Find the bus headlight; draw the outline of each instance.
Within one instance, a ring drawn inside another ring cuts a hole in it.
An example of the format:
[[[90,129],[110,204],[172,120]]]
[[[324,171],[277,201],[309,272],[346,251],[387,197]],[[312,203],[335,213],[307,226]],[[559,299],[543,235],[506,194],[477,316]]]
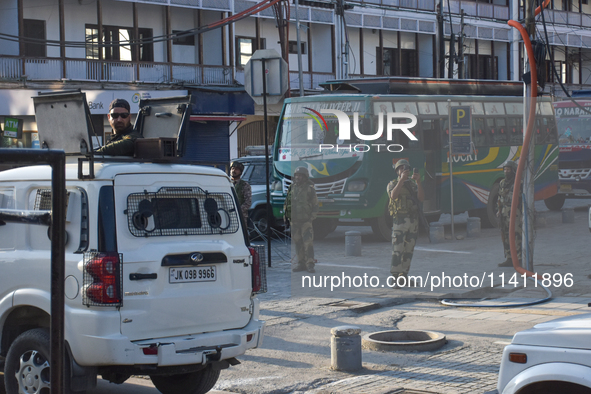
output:
[[[365,180],[356,180],[349,182],[347,185],[347,191],[350,192],[359,192],[363,191],[366,187],[367,184]]]
[[[277,180],[271,183],[271,190],[274,191],[282,191],[282,182]]]

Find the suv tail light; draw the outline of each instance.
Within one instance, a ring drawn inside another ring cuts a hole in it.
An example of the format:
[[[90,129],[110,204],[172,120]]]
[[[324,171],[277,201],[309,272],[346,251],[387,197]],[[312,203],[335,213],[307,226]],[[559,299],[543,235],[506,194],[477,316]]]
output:
[[[264,245],[257,245],[249,247],[249,249],[252,259],[251,269],[252,271],[252,292],[256,294],[263,293],[267,292],[266,273],[266,267],[264,259],[264,255],[265,249]]]
[[[84,273],[83,286],[84,290],[83,297],[83,304],[89,306],[122,306],[122,276],[121,255],[116,253],[105,253],[91,252],[85,254],[84,263]]]

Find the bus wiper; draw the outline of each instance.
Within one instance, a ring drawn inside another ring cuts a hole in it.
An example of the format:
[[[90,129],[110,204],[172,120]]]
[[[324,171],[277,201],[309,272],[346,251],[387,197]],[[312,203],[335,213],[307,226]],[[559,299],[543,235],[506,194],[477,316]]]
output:
[[[312,158],[315,157],[323,157],[323,154],[322,153],[318,153],[320,154],[316,154],[307,156],[300,157],[302,156],[298,156],[299,158],[299,160]]]

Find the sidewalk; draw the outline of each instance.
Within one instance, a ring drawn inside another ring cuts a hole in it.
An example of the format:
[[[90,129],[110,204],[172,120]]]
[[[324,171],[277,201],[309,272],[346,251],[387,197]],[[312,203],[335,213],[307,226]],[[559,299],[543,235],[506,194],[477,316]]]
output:
[[[428,272],[443,271],[447,274],[486,272],[495,276],[495,292],[500,298],[487,300],[483,308],[460,308],[444,306],[438,300],[442,298],[467,295],[474,297],[487,289],[440,289],[432,292],[425,289],[392,289],[379,287],[331,295],[326,291],[314,297],[313,292],[303,293],[293,287],[301,285],[301,274],[291,274],[289,261],[274,261],[268,272],[269,291],[261,296],[261,318],[267,321],[264,345],[240,357],[241,365],[223,371],[216,389],[239,393],[395,393],[405,389],[417,393],[483,393],[495,388],[502,350],[516,332],[548,320],[588,312],[587,303],[591,301],[591,280],[587,277],[591,238],[587,225],[587,211],[577,210],[574,224],[562,224],[560,212],[547,212],[547,225],[537,230],[535,257],[535,266],[540,272],[573,274],[573,287],[551,287],[555,299],[542,304],[512,308],[491,307],[497,303],[540,299],[546,297],[546,292],[529,284],[500,292],[498,275],[505,273],[506,278],[516,272],[511,268],[500,268],[496,265],[504,259],[498,229],[485,229],[479,238],[445,242],[431,246],[424,235],[419,238],[410,274],[424,275]],[[363,369],[353,374],[330,370],[330,328],[351,323],[363,329],[361,335],[383,330],[418,329],[442,332],[447,336],[448,344],[436,352],[391,352],[363,351]],[[389,274],[390,243],[373,241],[368,229],[354,228],[362,231],[363,257],[344,257],[344,232],[352,228],[339,228],[336,233],[316,244],[317,276],[335,275],[345,271],[351,275],[366,273],[382,278]],[[456,233],[462,233],[461,222]]]

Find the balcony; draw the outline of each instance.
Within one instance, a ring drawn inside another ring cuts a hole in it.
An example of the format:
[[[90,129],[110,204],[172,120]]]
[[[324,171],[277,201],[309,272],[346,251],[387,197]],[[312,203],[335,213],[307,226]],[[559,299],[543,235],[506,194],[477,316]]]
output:
[[[552,24],[573,26],[591,28],[591,15],[584,13],[548,9],[544,11],[544,18],[547,24]],[[523,18],[524,11],[520,8],[520,18],[524,19]]]
[[[25,79],[33,81],[60,81],[64,79],[68,80],[93,82],[144,83],[179,83],[199,85],[233,85],[232,67],[209,65],[181,64],[147,62],[105,61],[85,59],[35,58],[0,56],[0,80],[20,80]]]
[[[335,80],[335,74],[331,73],[313,72],[303,72],[303,83],[304,89],[322,89],[318,84],[331,80]],[[299,75],[297,71],[289,71],[290,84],[289,88],[292,90],[298,90],[300,86]],[[235,78],[238,83],[244,84],[244,70],[237,69]]]
[[[448,11],[448,6],[447,2],[449,1],[449,8],[452,14],[460,14],[462,8],[467,16],[473,17],[486,18],[488,19],[509,20],[509,7],[507,6],[497,5],[485,3],[481,3],[472,1],[452,0],[445,0],[443,7],[444,13]]]

